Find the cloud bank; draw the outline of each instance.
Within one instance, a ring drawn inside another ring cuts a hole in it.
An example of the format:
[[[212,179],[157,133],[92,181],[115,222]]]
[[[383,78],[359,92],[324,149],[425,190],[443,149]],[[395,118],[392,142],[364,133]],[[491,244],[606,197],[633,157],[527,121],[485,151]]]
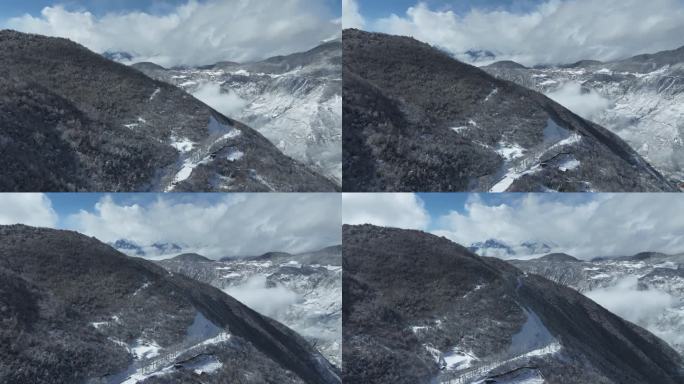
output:
[[[166,66],[210,64],[225,60],[243,62],[310,49],[322,40],[339,35],[339,21],[334,21],[332,14],[323,1],[299,0],[262,0],[256,1],[236,0],[232,1],[212,0],[203,2],[189,0],[184,4],[176,7],[168,14],[158,15],[144,12],[112,13],[99,17],[86,10],[70,10],[61,5],[46,6],[38,16],[26,15],[4,21],[6,27],[21,31],[68,38],[81,44],[98,53],[109,51],[123,51],[135,55],[134,61],[149,61]]]
[[[672,253],[684,252],[684,218],[677,212],[684,212],[684,200],[677,194],[503,194],[484,198],[480,195],[470,194],[464,206],[433,213],[430,194],[424,195],[425,202],[416,194],[343,194],[343,223],[348,224],[361,224],[368,223],[383,226],[425,230],[466,246],[491,239],[495,239],[515,248],[525,242],[531,241],[548,244],[557,247],[551,251],[565,252],[577,257],[586,259],[601,256],[623,256],[645,251]]]
[[[0,225],[18,224],[22,224],[40,227],[53,227],[57,224],[58,216],[52,207],[51,201],[43,194],[35,193],[4,193],[0,195]]]
[[[248,102],[240,97],[238,94],[233,91],[222,92],[221,89],[220,84],[207,82],[209,83],[202,84],[193,94],[193,96],[211,107],[226,116],[234,116],[243,110],[247,106]]]
[[[150,245],[156,243],[174,243],[183,247],[183,252],[195,252],[212,258],[259,255],[269,251],[303,252],[341,243],[340,197],[333,194],[230,194],[215,202],[202,202],[201,197],[189,202],[177,201],[161,196],[151,204],[127,204],[116,202],[109,196],[102,198],[91,211],[82,210],[68,217],[67,223],[70,228],[105,242],[113,242],[120,239],[131,241],[139,245]]]
[[[445,49],[464,61],[470,61],[465,51],[482,49],[494,52],[499,60],[513,60],[525,65],[567,63],[584,59],[611,60],[678,47],[684,44],[681,38],[684,34],[684,3],[680,0],[606,0],[602,1],[584,0],[549,0],[541,3],[528,12],[513,12],[503,9],[483,9],[473,8],[468,12],[460,14],[446,8],[432,9],[426,2],[418,2],[415,6],[409,7],[403,15],[393,15],[365,22],[368,29],[399,35],[408,35]],[[360,16],[355,0],[347,0],[347,13],[343,20],[343,27],[357,26]]]
[[[268,286],[266,275],[257,275],[247,280],[244,284],[224,289],[226,293],[263,315],[271,317],[280,317],[289,309],[291,305],[297,303],[300,299],[297,293],[282,285]]]
[[[581,84],[574,82],[567,82],[557,89],[545,95],[557,102],[576,114],[586,119],[591,120],[596,116],[607,109],[612,104],[609,99],[604,97],[594,90],[583,90]]]
[[[432,231],[462,244],[468,244],[489,239],[497,239],[511,245],[521,244],[526,241],[541,241],[557,245],[556,251],[562,251],[580,258],[603,256],[631,255],[643,251],[684,252],[684,218],[674,213],[684,209],[684,199],[674,194],[596,194],[586,201],[578,201],[572,197],[548,197],[543,194],[529,194],[519,198],[511,197],[511,201],[492,205],[484,203],[477,196],[467,203],[464,212],[452,212],[439,218],[438,229]]]
[[[629,276],[608,287],[601,288],[586,292],[586,296],[590,298],[610,311],[631,322],[641,324],[652,324],[667,309],[673,306],[676,301],[675,298],[666,292],[658,290],[640,290],[638,287],[638,276]],[[639,306],[634,304],[639,302]]]

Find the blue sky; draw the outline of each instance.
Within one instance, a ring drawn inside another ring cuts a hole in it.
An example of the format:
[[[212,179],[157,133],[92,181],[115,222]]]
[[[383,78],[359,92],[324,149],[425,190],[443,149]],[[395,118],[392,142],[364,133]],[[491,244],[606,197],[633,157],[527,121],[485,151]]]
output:
[[[427,4],[431,9],[440,10],[451,10],[462,15],[473,8],[485,10],[501,9],[513,12],[527,12],[543,1],[541,0],[422,0],[422,2]],[[420,0],[357,0],[362,15],[368,18],[373,19],[387,16],[393,13],[399,15],[403,15],[408,8],[417,4]]]
[[[95,212],[95,205],[105,197],[109,198],[115,204],[123,206],[136,204],[144,206],[148,206],[161,198],[172,204],[184,203],[198,205],[208,205],[215,204],[226,198],[224,194],[216,193],[182,193],[162,195],[154,193],[47,193],[46,195],[52,203],[52,207],[58,215],[59,219],[58,226],[62,228],[67,228],[71,224],[67,222],[69,216],[79,213],[80,211]]]
[[[168,12],[178,5],[186,2],[186,0],[167,0],[163,1],[157,0],[62,0],[58,1],[52,0],[26,0],[22,1],[6,1],[0,2],[0,17],[5,18],[19,16],[27,13],[33,15],[37,15],[45,7],[60,4],[64,5],[68,10],[86,10],[98,16],[111,12],[143,11],[156,14]]]
[[[443,216],[452,211],[458,212],[462,214],[466,212],[466,204],[470,201],[477,200],[482,204],[490,206],[505,205],[515,205],[527,198],[529,194],[525,193],[509,193],[503,194],[479,193],[418,193],[417,196],[421,199],[424,204],[425,209],[431,217],[436,218]],[[572,205],[584,204],[596,197],[592,194],[580,193],[565,193],[563,194],[541,194],[537,195],[541,200],[552,202],[554,201]],[[433,226],[438,223],[432,223]]]
[[[35,16],[39,14],[44,7],[51,6],[58,4],[64,5],[68,10],[86,10],[98,16],[113,12],[118,13],[134,11],[142,11],[154,14],[165,14],[172,11],[176,6],[187,3],[189,0],[25,0],[21,1],[4,1],[0,2],[0,19],[5,19],[22,15],[27,13]],[[339,0],[323,0],[334,15],[339,16],[341,12]],[[202,4],[208,0],[197,0]]]

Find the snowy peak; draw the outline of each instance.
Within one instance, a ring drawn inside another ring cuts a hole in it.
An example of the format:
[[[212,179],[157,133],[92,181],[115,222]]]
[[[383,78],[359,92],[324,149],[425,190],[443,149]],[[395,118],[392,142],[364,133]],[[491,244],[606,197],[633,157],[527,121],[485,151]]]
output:
[[[130,256],[153,257],[168,255],[176,255],[182,252],[183,248],[179,244],[164,242],[155,242],[151,244],[140,245],[130,240],[120,239],[116,241],[108,244],[114,248],[121,252]]]
[[[513,246],[499,240],[493,239],[489,239],[484,242],[478,242],[471,244],[468,248],[470,251],[476,253],[481,256],[491,256],[505,258],[509,258],[512,256],[519,256],[542,255],[550,252],[556,247],[555,245],[540,241],[524,241]]]
[[[471,244],[468,249],[473,252],[479,254],[483,256],[492,256],[496,254],[512,255],[516,254],[514,250],[509,246],[504,243],[494,239],[489,239],[484,242],[478,242]]]

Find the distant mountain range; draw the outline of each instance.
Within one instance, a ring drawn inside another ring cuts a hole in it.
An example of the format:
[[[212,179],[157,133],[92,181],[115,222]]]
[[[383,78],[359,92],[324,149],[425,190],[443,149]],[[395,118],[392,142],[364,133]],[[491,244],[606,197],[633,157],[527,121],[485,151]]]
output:
[[[168,255],[177,255],[183,251],[183,247],[174,243],[155,243],[143,246],[139,245],[131,240],[120,239],[114,242],[108,244],[112,246],[112,247],[130,256],[150,257]]]
[[[343,31],[344,77],[343,100],[343,190],[348,191],[471,191],[509,192],[590,191],[600,192],[677,191],[676,185],[664,177],[618,136],[598,125],[582,118],[540,93],[495,77],[481,69],[458,61],[440,50],[410,38],[347,29]]]
[[[475,242],[468,247],[469,251],[476,253],[481,256],[492,256],[506,258],[517,255],[536,255],[547,254],[557,247],[555,244],[549,242],[525,241],[513,246],[507,244],[501,241],[493,239],[489,239],[484,242]]]

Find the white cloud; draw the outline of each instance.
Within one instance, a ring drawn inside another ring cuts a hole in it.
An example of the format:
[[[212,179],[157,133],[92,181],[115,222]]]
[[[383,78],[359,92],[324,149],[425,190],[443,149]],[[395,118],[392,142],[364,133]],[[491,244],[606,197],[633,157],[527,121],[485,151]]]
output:
[[[342,0],[342,24],[343,28],[352,28],[363,29],[366,24],[364,17],[360,14],[358,3],[354,0]]]
[[[266,316],[273,317],[281,317],[289,308],[293,304],[297,303],[300,299],[297,293],[281,285],[269,286],[265,275],[258,275],[249,279],[242,285],[230,287],[224,290],[228,294],[252,309]]]
[[[652,325],[658,317],[675,303],[675,299],[669,294],[663,291],[651,289],[644,290],[638,288],[638,276],[629,276],[617,282],[615,285],[586,292],[586,296],[590,298],[603,307],[625,319],[634,323]],[[649,329],[654,332],[657,329]]]
[[[592,194],[588,200],[582,201],[572,195],[554,196],[543,194],[514,195],[508,194],[501,198],[507,201],[496,204],[487,204],[475,195],[466,205],[464,212],[453,211],[437,219],[432,232],[467,246],[475,242],[496,239],[510,245],[517,245],[529,240],[546,242],[557,245],[556,251],[562,251],[580,258],[589,258],[600,256],[630,255],[643,251],[684,252],[684,218],[677,212],[684,212],[684,200],[679,194]]]
[[[61,5],[45,7],[39,16],[26,15],[5,21],[7,27],[22,31],[69,38],[99,53],[106,51],[124,51],[136,55],[135,61],[151,61],[164,66],[209,64],[226,60],[243,62],[310,49],[321,41],[339,33],[339,24],[332,19],[333,15],[322,1],[300,0],[262,0],[256,1],[236,0],[232,1],[212,0],[200,3],[196,0],[190,0],[167,14],[159,15],[142,12],[113,13],[98,17],[87,11],[67,9]]]
[[[430,217],[424,206],[423,202],[417,195],[410,193],[345,193],[342,197],[343,214],[342,219],[344,224],[371,224],[375,225],[411,229],[425,229],[429,223]]]
[[[193,96],[211,107],[226,116],[234,116],[243,110],[249,102],[243,99],[236,92],[229,90],[223,93],[221,90],[220,84],[207,82],[201,85],[193,94]]]
[[[485,49],[495,52],[498,60],[510,59],[528,65],[543,63],[567,63],[585,59],[610,60],[634,55],[679,47],[683,44],[681,37],[684,33],[684,4],[679,0],[607,0],[603,1],[583,0],[550,0],[540,4],[528,13],[515,13],[500,9],[486,10],[474,8],[462,15],[449,10],[434,10],[422,1],[407,10],[405,15],[394,15],[369,22],[371,29],[398,35],[409,35],[447,50],[464,60],[468,58],[462,54],[469,49]]]
[[[606,110],[611,104],[610,100],[602,96],[594,90],[583,91],[580,83],[570,81],[564,84],[557,89],[545,95],[567,108],[576,114],[586,119],[592,120],[592,118]]]
[[[106,242],[111,242],[121,239],[129,240],[139,245],[148,245],[156,243],[174,243],[184,247],[184,252],[195,252],[210,257],[258,255],[270,251],[301,252],[341,243],[341,227],[340,196],[333,194],[229,194],[212,203],[202,202],[201,197],[189,202],[180,202],[161,196],[153,203],[144,205],[118,203],[107,195],[96,204],[94,211],[82,211],[69,217],[67,223],[73,229]]]
[[[0,225],[18,224],[22,224],[41,227],[55,227],[59,217],[52,207],[51,201],[43,194],[37,193],[4,193],[0,195]]]

